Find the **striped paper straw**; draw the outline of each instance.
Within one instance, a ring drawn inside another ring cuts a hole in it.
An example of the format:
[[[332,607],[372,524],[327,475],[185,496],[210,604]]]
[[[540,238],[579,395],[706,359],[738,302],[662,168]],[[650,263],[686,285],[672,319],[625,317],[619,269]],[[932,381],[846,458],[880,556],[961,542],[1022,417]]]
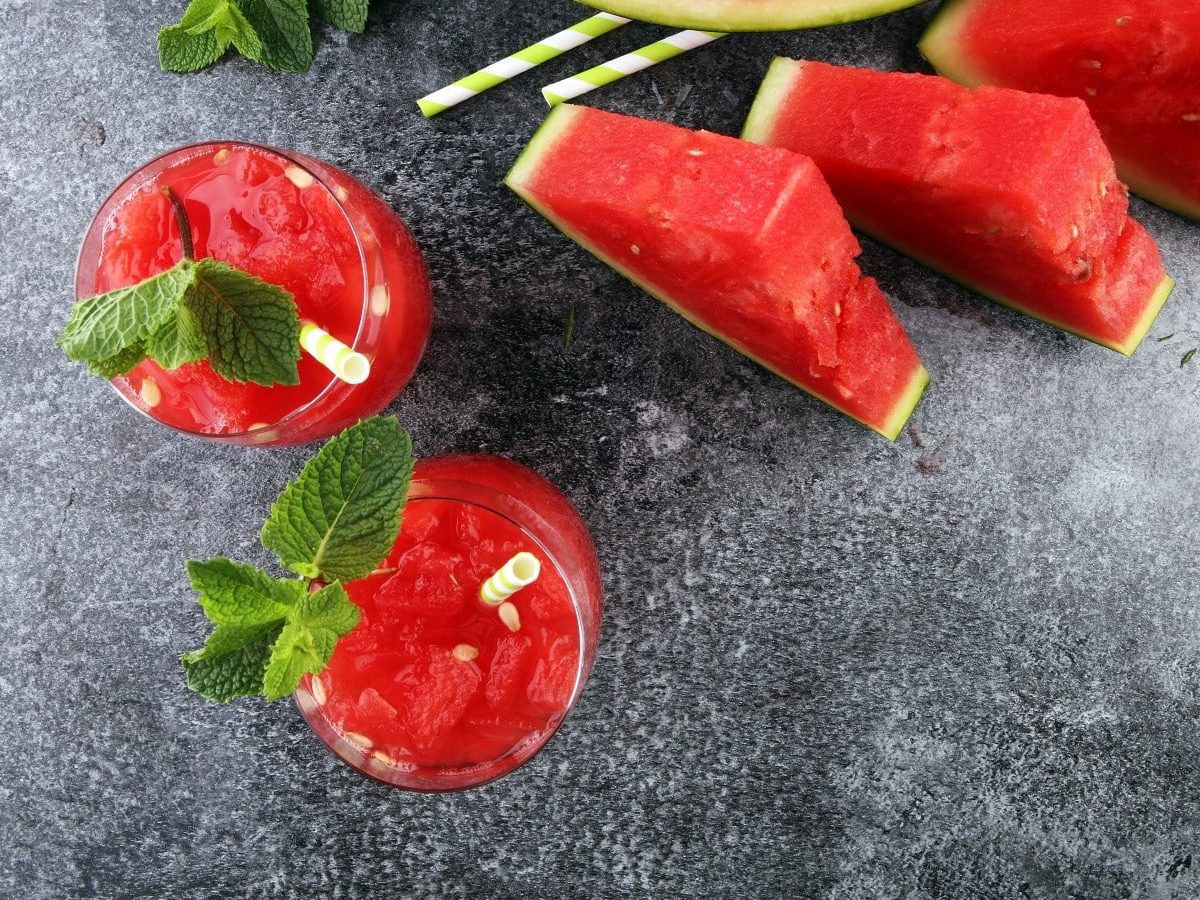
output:
[[[527,552],[521,552],[514,556],[480,587],[480,599],[492,606],[501,604],[519,590],[535,581],[540,573],[540,562],[536,556]]]
[[[558,56],[628,23],[630,19],[606,13],[600,13],[525,48],[417,101],[418,106],[426,117],[431,117]]]
[[[720,32],[686,30],[566,79],[544,87],[542,92],[548,104],[552,107],[664,61],[727,36]]]
[[[305,321],[301,323],[300,339],[301,347],[341,380],[354,385],[363,383],[370,375],[370,361],[364,356],[338,340],[311,321]]]

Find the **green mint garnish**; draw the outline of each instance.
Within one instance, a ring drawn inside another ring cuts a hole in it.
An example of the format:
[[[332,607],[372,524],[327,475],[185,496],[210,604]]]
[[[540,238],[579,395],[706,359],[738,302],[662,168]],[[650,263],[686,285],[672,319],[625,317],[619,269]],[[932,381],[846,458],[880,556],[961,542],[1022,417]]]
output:
[[[312,6],[314,13],[322,19],[342,30],[354,33],[362,33],[365,29],[369,5],[369,0],[313,0]]]
[[[217,61],[231,45],[248,58],[257,60],[263,53],[263,45],[255,28],[246,18],[237,4],[231,0],[192,0],[179,24],[162,28],[158,36],[160,63],[164,70],[187,72],[199,70]]]
[[[203,648],[180,657],[190,688],[215,701],[226,702],[240,696],[261,695],[270,701],[292,694],[305,674],[321,674],[331,658],[338,640],[359,624],[359,609],[349,598],[340,582],[368,575],[386,558],[397,536],[412,470],[411,440],[394,418],[373,418],[361,422],[327,443],[277,499],[263,533],[263,544],[304,578],[276,578],[257,568],[222,558],[186,564],[189,577],[205,615],[215,626]]]
[[[350,580],[368,575],[388,553],[400,530],[400,517],[413,464],[411,440],[394,418],[368,420],[329,441],[276,500],[262,531],[262,544],[277,555],[283,566],[304,577]]]
[[[1192,348],[1185,353],[1181,359],[1180,368],[1186,366],[1196,354],[1198,348]]]
[[[179,23],[162,28],[158,36],[160,66],[164,71],[189,72],[204,68],[218,61],[231,46],[248,59],[280,71],[307,72],[313,58],[313,44],[308,0],[192,0]],[[340,29],[358,33],[365,29],[369,0],[312,0],[312,12]]]
[[[307,0],[238,0],[246,17],[253,25],[262,41],[262,53],[252,59],[276,70],[297,73],[307,71],[313,59],[313,45]]]
[[[77,303],[58,343],[70,359],[85,362],[94,373],[109,379],[125,374],[148,357],[169,371],[207,358],[215,372],[228,380],[266,385],[298,383],[300,321],[292,294],[214,258],[193,259],[190,229],[178,198],[168,191],[179,220],[184,257],[173,267],[131,287],[115,290]]]

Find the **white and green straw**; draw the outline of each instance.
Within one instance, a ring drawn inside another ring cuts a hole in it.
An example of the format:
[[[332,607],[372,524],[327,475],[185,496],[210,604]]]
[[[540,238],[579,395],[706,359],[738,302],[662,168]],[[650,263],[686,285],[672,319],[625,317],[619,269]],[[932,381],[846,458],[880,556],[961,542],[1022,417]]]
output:
[[[540,560],[530,552],[519,552],[507,562],[481,586],[479,594],[481,600],[492,606],[498,606],[518,591],[537,580],[540,573]]]
[[[338,379],[353,385],[361,384],[369,377],[371,365],[367,357],[338,340],[311,321],[301,322],[300,341],[302,348],[333,373]]]
[[[553,107],[586,93],[689,51],[713,42],[728,35],[720,32],[686,30],[563,80],[544,87],[542,92],[548,104]]]
[[[418,106],[426,117],[431,117],[496,86],[514,77],[630,22],[630,19],[606,13],[600,13],[531,45],[417,101]]]

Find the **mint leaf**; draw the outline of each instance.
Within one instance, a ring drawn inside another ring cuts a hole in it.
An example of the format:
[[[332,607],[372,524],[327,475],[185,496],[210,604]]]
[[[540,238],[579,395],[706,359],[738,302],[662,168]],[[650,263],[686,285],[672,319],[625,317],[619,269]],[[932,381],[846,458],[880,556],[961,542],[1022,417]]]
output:
[[[194,277],[195,267],[190,260],[182,260],[173,267],[134,286],[113,291],[84,300],[74,305],[71,318],[57,342],[71,360],[101,364],[105,371],[121,365],[132,358],[131,350],[143,346],[147,340],[174,317],[182,299]]]
[[[90,371],[99,376],[108,380],[127,374],[131,370],[147,358],[145,346],[140,342],[134,344],[111,357],[100,360],[89,360],[87,364]]]
[[[180,25],[163,27],[158,33],[157,40],[160,68],[165,71],[184,73],[196,71],[210,66],[223,56],[229,44],[222,44],[215,33],[210,31],[199,34],[192,34]]]
[[[342,30],[355,33],[361,33],[365,28],[368,14],[369,0],[313,0],[313,10],[317,16]]]
[[[331,658],[339,638],[349,633],[359,623],[360,611],[349,599],[341,584],[333,583],[306,597],[297,604],[275,643],[263,676],[263,692],[269,702],[287,696],[295,691],[303,675],[322,673]]]
[[[285,567],[305,577],[347,581],[366,576],[387,556],[397,536],[413,464],[411,439],[394,417],[366,419],[328,442],[275,501],[262,532],[262,545],[275,553]]]
[[[196,362],[205,358],[207,354],[206,342],[194,313],[182,303],[177,310],[175,315],[156,331],[146,342],[143,356],[148,355],[166,369],[173,370],[184,364]]]
[[[207,617],[216,625],[203,648],[180,656],[189,687],[212,699],[225,702],[239,696],[263,694],[270,701],[292,694],[304,674],[319,674],[329,662],[339,638],[349,633],[359,623],[360,611],[337,582],[310,593],[304,581],[273,578],[256,568],[219,557],[205,562],[190,561],[187,565],[189,578]]]
[[[294,385],[298,383],[299,338],[300,322],[292,295],[278,286],[272,285],[234,267],[210,258],[195,262],[196,278],[185,298],[185,304],[195,316],[207,345],[207,355],[215,372],[228,380],[248,381],[267,386],[274,384]]]
[[[192,0],[179,23],[160,30],[158,38],[160,65],[164,70],[186,72],[203,68],[218,60],[232,43],[246,57],[257,59],[263,52],[262,41],[253,27],[233,0]]]
[[[211,699],[226,703],[239,696],[256,695],[262,693],[264,675],[274,644],[282,630],[281,622],[253,625],[220,625],[211,633],[203,649],[183,654],[180,659],[189,688]]]
[[[261,53],[253,58],[264,65],[284,72],[305,72],[310,67],[313,57],[313,47],[307,0],[240,0],[241,10],[263,43]]]
[[[263,52],[263,43],[257,32],[235,3],[229,1],[225,18],[217,27],[217,32],[220,39],[229,41],[244,56],[254,61],[258,60]]]
[[[187,562],[187,570],[192,587],[200,594],[199,601],[209,620],[218,625],[245,626],[282,623],[297,604],[305,598],[307,592],[304,584],[298,581],[274,579],[260,569],[223,558],[216,558],[205,562],[191,561]]]

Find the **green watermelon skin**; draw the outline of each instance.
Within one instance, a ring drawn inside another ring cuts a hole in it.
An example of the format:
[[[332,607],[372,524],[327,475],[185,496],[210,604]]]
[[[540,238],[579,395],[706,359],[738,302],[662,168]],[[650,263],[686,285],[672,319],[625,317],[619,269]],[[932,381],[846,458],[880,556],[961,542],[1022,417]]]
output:
[[[1114,159],[1121,178],[1143,198],[1200,221],[1200,3],[1175,0],[967,0],[947,0],[920,41],[921,53],[944,75],[968,86],[993,85],[1079,98],[1087,104]]]
[[[1173,286],[1151,237],[1127,214],[1128,198],[1082,101],[993,88],[970,90],[941,77],[865,70],[777,58],[770,69],[747,122],[745,138],[809,154],[820,167],[851,221],[860,229],[988,297],[1129,356],[1139,345]]]
[[[864,278],[854,260],[861,250],[830,191],[811,161],[791,152],[755,146],[737,139],[567,104],[553,111],[507,176],[506,183],[562,232],[693,323],[788,380],[892,440],[898,436],[928,383],[928,374],[874,279]]]
[[[832,25],[872,18],[917,5],[926,0],[579,0],[584,4],[614,14],[646,22],[681,28],[727,32],[795,30]]]

